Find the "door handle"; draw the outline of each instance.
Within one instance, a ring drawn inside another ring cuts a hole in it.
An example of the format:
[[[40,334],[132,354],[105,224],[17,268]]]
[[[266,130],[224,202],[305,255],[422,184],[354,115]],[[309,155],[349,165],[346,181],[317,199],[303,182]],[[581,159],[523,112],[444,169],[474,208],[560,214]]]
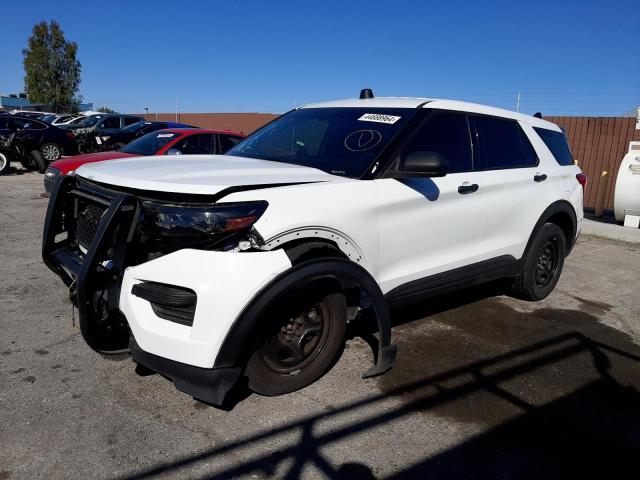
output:
[[[476,192],[479,188],[478,184],[470,184],[466,185],[462,185],[458,187],[458,192],[461,194],[466,194]]]
[[[541,182],[546,180],[547,179],[547,175],[546,174],[542,174],[536,173],[538,174],[534,175],[534,181],[537,182]]]

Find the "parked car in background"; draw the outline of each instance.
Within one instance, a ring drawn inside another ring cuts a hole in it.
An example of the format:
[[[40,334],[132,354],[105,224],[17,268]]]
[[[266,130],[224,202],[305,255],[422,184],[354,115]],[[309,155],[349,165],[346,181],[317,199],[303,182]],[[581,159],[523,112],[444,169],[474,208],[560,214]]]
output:
[[[197,129],[197,127],[186,124],[172,122],[154,121],[139,121],[119,129],[106,129],[101,132],[102,149],[106,151],[114,150],[118,150],[122,148],[133,140],[142,136],[148,133],[163,129],[192,128]]]
[[[74,132],[79,152],[82,153],[92,153],[102,150],[103,137],[109,137],[113,131],[144,120],[144,118],[139,116],[119,114],[96,114],[87,116],[79,122],[60,126]]]
[[[24,117],[33,118],[37,118],[43,115],[50,114],[52,113],[50,112],[41,112],[37,111],[21,110],[13,110],[9,112],[9,113],[13,115],[18,115]]]
[[[241,133],[225,130],[211,130],[188,128],[172,128],[149,133],[134,140],[120,150],[94,153],[61,159],[51,164],[46,170],[44,180],[45,191],[50,193],[54,184],[61,178],[72,173],[83,164],[141,156],[163,155],[200,154],[223,154],[241,141],[245,137]]]
[[[37,168],[41,173],[45,171],[47,164],[58,159],[63,155],[73,155],[77,153],[77,146],[72,132],[32,118],[15,115],[2,114],[0,118],[0,134],[7,136],[15,133],[16,138],[22,145],[25,153],[22,157],[14,159],[21,162],[27,168]]]
[[[77,117],[78,116],[73,114],[67,113],[61,114],[51,114],[43,115],[37,118],[37,119],[53,125],[60,125]]]

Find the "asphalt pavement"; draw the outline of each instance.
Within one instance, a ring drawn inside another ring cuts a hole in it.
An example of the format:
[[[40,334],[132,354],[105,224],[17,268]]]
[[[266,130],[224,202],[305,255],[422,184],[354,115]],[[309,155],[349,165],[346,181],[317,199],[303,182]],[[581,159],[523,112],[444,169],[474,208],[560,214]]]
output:
[[[330,372],[310,387],[286,396],[270,398],[239,392],[227,411],[210,407],[179,392],[161,376],[138,377],[127,354],[108,358],[91,351],[81,339],[63,283],[43,265],[40,256],[41,229],[47,201],[42,195],[42,175],[17,171],[0,179],[0,479],[245,478],[532,478],[636,478],[640,441],[640,245],[583,235],[565,265],[564,273],[553,295],[539,303],[527,303],[505,296],[499,284],[470,289],[393,312],[394,338],[399,350],[396,366],[385,376],[366,380],[359,378],[373,361],[365,327],[353,328],[343,356]]]

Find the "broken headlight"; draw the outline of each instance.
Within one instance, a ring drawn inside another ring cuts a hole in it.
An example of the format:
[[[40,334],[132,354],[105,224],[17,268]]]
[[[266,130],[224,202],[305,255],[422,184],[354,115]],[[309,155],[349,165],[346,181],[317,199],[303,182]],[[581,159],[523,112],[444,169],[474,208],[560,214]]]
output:
[[[265,201],[209,204],[171,204],[145,200],[142,204],[142,222],[138,231],[137,241],[142,251],[149,255],[146,259],[153,258],[185,248],[216,250],[228,250],[236,248],[239,242],[246,240],[253,224],[261,217],[269,204]]]
[[[184,236],[212,236],[243,231],[249,228],[257,221],[267,208],[268,203],[264,201],[210,204],[201,205],[193,204],[166,204],[146,200],[143,204],[143,211],[146,222],[155,226],[156,233],[165,236],[177,237]]]

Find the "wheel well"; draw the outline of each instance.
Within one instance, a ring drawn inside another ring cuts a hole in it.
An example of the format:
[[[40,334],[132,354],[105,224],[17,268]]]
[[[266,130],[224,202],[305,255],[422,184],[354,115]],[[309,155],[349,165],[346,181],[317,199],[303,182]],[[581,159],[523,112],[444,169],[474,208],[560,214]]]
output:
[[[562,229],[563,233],[564,231],[568,247],[573,244],[575,234],[574,229],[573,221],[570,215],[565,212],[561,211],[555,213],[548,218],[545,223],[551,223],[555,224]]]
[[[324,258],[338,258],[349,259],[337,246],[336,243],[329,240],[317,240],[302,239],[289,242],[280,247],[286,251],[285,252],[294,266],[306,261]]]

